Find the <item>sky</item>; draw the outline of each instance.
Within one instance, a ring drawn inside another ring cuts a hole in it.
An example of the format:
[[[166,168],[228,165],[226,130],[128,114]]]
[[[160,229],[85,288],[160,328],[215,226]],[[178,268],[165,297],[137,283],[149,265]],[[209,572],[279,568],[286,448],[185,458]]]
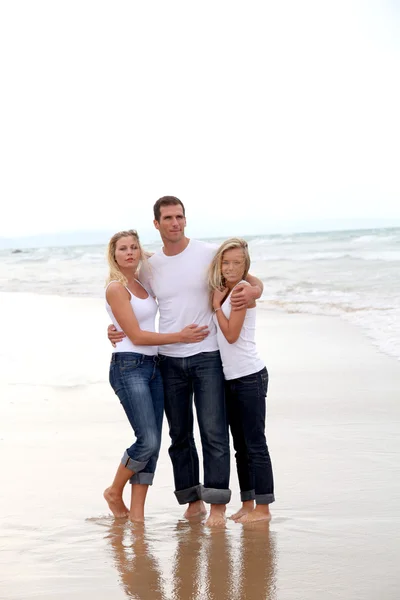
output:
[[[279,1],[217,2],[157,1],[147,2],[87,0],[16,1],[0,3],[0,199],[1,205],[0,238],[82,231],[113,231],[134,227],[146,238],[153,234],[152,205],[162,195],[177,195],[186,205],[189,233],[199,236],[234,235],[338,227],[340,223],[400,224],[400,27],[400,5],[393,0]]]

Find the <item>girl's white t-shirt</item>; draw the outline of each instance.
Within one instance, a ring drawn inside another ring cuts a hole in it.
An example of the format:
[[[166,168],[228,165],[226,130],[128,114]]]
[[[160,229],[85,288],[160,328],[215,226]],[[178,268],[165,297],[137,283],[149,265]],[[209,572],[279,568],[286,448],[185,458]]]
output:
[[[224,376],[227,380],[235,379],[249,375],[258,372],[264,368],[265,364],[258,354],[255,341],[256,311],[256,307],[247,309],[243,325],[239,337],[235,343],[231,344],[227,341],[219,326],[216,313],[213,318],[217,328],[217,338],[223,366]],[[232,290],[220,309],[229,320],[231,312],[231,296]],[[237,285],[247,282],[241,281]]]
[[[126,287],[130,295],[130,303],[141,330],[151,332],[155,332],[155,318],[158,310],[158,306],[154,298],[149,293],[147,299],[142,299],[134,296],[130,290]],[[112,352],[132,352],[152,356],[157,354],[158,350],[158,346],[140,345],[136,345],[126,336],[122,341],[117,343],[116,347],[112,347]],[[106,309],[110,317],[113,324],[119,332],[123,330],[118,323],[112,311],[111,307],[106,300]],[[112,283],[111,281],[108,285]]]

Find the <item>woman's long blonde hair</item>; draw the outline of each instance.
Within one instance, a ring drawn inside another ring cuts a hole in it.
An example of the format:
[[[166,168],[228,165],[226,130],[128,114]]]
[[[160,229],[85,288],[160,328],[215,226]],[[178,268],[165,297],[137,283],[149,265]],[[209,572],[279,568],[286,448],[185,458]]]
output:
[[[128,282],[126,278],[121,271],[115,259],[115,253],[117,242],[124,237],[133,237],[138,245],[140,252],[140,262],[139,264],[146,260],[145,254],[141,245],[138,234],[136,230],[130,229],[132,230],[121,231],[114,234],[109,241],[107,251],[107,257],[109,268],[109,274],[106,282],[107,284],[112,281],[117,281],[126,286]]]
[[[244,272],[242,278],[245,279],[249,271],[250,265],[250,257],[247,242],[241,238],[230,238],[222,243],[215,255],[209,269],[208,281],[210,292],[212,292],[217,289],[223,289],[226,285],[226,281],[222,273],[222,261],[224,252],[233,249],[242,249],[244,258]]]

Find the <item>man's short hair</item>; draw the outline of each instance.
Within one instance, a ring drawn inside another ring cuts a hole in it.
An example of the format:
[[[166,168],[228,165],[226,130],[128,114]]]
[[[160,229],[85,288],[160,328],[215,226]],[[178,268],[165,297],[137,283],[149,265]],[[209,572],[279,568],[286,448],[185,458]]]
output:
[[[154,205],[153,209],[154,213],[154,219],[158,222],[160,221],[161,213],[161,207],[164,206],[180,205],[183,210],[183,214],[185,217],[185,208],[182,202],[177,197],[171,196],[165,196],[158,199]]]

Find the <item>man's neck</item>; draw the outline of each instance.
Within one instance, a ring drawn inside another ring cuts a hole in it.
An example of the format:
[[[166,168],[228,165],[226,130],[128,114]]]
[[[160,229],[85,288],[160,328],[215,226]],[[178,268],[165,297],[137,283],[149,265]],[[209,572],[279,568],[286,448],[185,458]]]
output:
[[[174,256],[179,254],[184,251],[187,247],[191,239],[185,237],[177,242],[173,242],[163,239],[164,246],[163,247],[163,253],[167,256]]]

